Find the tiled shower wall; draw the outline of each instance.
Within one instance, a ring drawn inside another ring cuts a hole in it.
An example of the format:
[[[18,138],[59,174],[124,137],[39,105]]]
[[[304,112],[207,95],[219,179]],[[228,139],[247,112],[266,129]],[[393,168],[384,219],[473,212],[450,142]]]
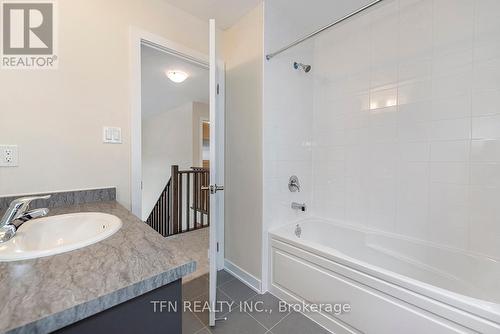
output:
[[[473,251],[500,259],[500,0],[386,0],[379,6],[319,35],[314,41],[313,75],[314,79],[313,111],[302,110],[312,118],[312,194],[313,214]]]
[[[298,219],[306,217],[308,213],[297,212],[291,209],[291,202],[305,203],[309,206],[312,201],[312,155],[311,142],[314,77],[293,68],[293,61],[303,62],[307,64],[311,63],[313,59],[314,41],[311,40],[293,49],[284,57],[278,57],[273,59],[272,63],[267,63],[265,83],[264,142],[264,214],[266,222],[266,228],[274,228],[289,224]],[[288,182],[291,175],[298,175],[301,186],[301,192],[291,193],[288,188]]]

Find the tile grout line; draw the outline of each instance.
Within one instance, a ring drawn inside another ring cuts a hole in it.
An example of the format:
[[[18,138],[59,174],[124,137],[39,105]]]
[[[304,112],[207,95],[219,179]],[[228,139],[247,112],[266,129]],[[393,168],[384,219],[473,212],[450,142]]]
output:
[[[272,327],[268,329],[265,325],[260,322],[248,312],[246,312],[248,315],[263,327],[264,327],[269,333],[272,328],[273,328],[278,324],[291,313],[289,311],[283,318],[278,321],[275,325],[271,326]]]
[[[193,334],[195,334],[199,332],[203,329],[207,327],[206,326],[203,322],[196,314],[196,313],[190,311],[197,320],[202,324],[202,328]]]
[[[271,330],[273,328],[286,318],[292,313],[289,312],[281,319],[274,325],[269,329],[252,316],[249,312],[245,311],[246,314],[261,327],[266,331],[263,333],[272,333]],[[231,275],[233,277],[216,288],[218,290],[232,302],[236,302],[235,300],[220,288],[235,280],[237,280],[243,284],[239,279]],[[194,316],[203,326],[203,327],[194,333],[192,334],[196,334],[201,332],[205,329],[212,332],[210,327],[205,325],[199,316],[195,312],[191,312]],[[249,297],[239,302],[239,303],[243,303],[247,302],[256,297],[260,295],[259,293],[252,290],[253,294]],[[231,307],[228,312],[221,315],[226,316],[236,310]],[[197,298],[210,293],[208,292],[196,296],[192,298]],[[204,277],[205,280],[209,281],[210,278]]]
[[[260,322],[247,311],[242,313],[244,313],[250,317],[254,321],[262,328],[265,330],[264,334],[273,334],[272,331],[275,328],[281,323],[287,319],[293,312],[289,312],[278,321],[278,322],[268,329],[267,327]],[[211,327],[205,325],[199,316],[195,313],[191,312],[195,317],[203,326],[202,328],[194,333],[192,334],[197,334],[202,332],[203,330],[207,330],[208,332],[213,333]],[[235,280],[242,282],[237,278],[234,277],[217,288],[217,290],[220,290],[220,293],[228,298],[232,302],[237,302],[219,287],[221,287]],[[243,303],[247,302],[256,297],[262,295],[257,292],[253,291],[254,292],[250,297],[237,303]],[[227,316],[237,309],[230,308],[228,312],[221,315],[223,316]],[[199,296],[206,295],[208,293],[204,293]],[[229,321],[229,319],[226,320]]]
[[[205,326],[203,326],[203,327],[194,333],[192,334],[197,334],[202,332],[202,331],[206,329],[207,330],[210,332],[210,330]]]
[[[269,333],[270,332],[276,327],[283,321],[287,318],[293,313],[291,312],[288,313],[288,314],[279,321],[273,326],[269,329]]]
[[[206,329],[210,332],[211,332],[210,327],[205,325],[202,320],[196,313],[192,312],[191,312],[193,315],[204,327],[197,332],[193,333],[195,334],[199,332],[204,329]],[[232,303],[233,301],[233,299],[228,295],[221,289],[220,288],[220,292],[226,296]],[[209,295],[209,291],[208,291],[204,293],[203,293],[198,296],[192,298],[198,298],[205,295]],[[232,281],[237,278],[235,278],[234,277],[220,286],[222,286]],[[223,316],[227,315],[228,314],[233,310],[231,308],[230,310],[222,315]],[[216,287],[216,290],[219,290],[220,287]],[[206,278],[205,278],[208,282],[210,280]]]
[[[246,314],[259,325],[266,330],[265,331],[264,333],[268,333],[269,329],[267,328],[256,319],[250,314],[246,311],[244,312]],[[239,303],[243,303],[247,302],[252,299],[259,295],[260,294],[252,290],[255,294],[254,294],[248,298],[239,302]],[[228,297],[231,301],[235,302],[230,296],[221,289],[221,292]],[[233,276],[233,280],[230,281],[237,280],[241,282],[239,283],[245,284],[242,282],[237,278]],[[227,315],[233,312],[233,309],[231,309],[231,310],[222,316]],[[230,282],[225,282],[228,283]]]
[[[231,282],[237,278],[233,278],[224,283],[219,286],[216,287],[216,289],[218,289],[223,286]],[[192,297],[192,299],[198,298],[206,294],[209,294],[209,291],[202,293],[198,295]],[[190,281],[186,283],[186,285],[198,279],[202,279],[201,278],[206,275],[205,274],[201,276]],[[209,282],[209,279],[205,277],[204,278],[205,280]],[[225,294],[226,296],[228,295],[226,294]]]

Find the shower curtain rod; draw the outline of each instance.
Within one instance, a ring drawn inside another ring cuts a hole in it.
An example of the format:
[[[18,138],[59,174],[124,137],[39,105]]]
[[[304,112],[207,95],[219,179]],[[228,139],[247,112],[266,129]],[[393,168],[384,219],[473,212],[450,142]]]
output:
[[[314,32],[306,36],[301,38],[294,42],[282,48],[275,52],[266,55],[266,59],[269,61],[270,60],[277,55],[303,42],[330,28],[362,12],[383,1],[384,0],[376,0],[343,17],[340,19],[326,26],[321,28]]]

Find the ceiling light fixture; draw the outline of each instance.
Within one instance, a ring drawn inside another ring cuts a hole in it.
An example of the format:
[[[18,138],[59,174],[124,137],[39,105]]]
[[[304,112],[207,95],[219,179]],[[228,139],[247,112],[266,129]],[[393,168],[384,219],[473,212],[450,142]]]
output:
[[[185,81],[189,76],[187,73],[181,71],[173,70],[171,71],[167,71],[166,75],[171,81],[177,83],[181,83]]]

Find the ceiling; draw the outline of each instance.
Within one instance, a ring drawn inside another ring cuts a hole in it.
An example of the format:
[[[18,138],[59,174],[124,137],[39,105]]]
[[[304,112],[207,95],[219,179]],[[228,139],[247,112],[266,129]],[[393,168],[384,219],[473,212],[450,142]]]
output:
[[[263,0],[165,0],[174,6],[183,10],[202,20],[208,20],[212,18],[216,19],[216,23],[217,27],[224,30],[230,27],[234,24],[249,11],[258,5]]]
[[[143,45],[141,48],[142,60],[142,115],[146,117],[162,112],[170,110],[192,101],[209,103],[209,71],[205,68],[151,47]],[[182,83],[175,83],[169,80],[165,73],[168,70],[179,70],[188,73],[189,77]]]

